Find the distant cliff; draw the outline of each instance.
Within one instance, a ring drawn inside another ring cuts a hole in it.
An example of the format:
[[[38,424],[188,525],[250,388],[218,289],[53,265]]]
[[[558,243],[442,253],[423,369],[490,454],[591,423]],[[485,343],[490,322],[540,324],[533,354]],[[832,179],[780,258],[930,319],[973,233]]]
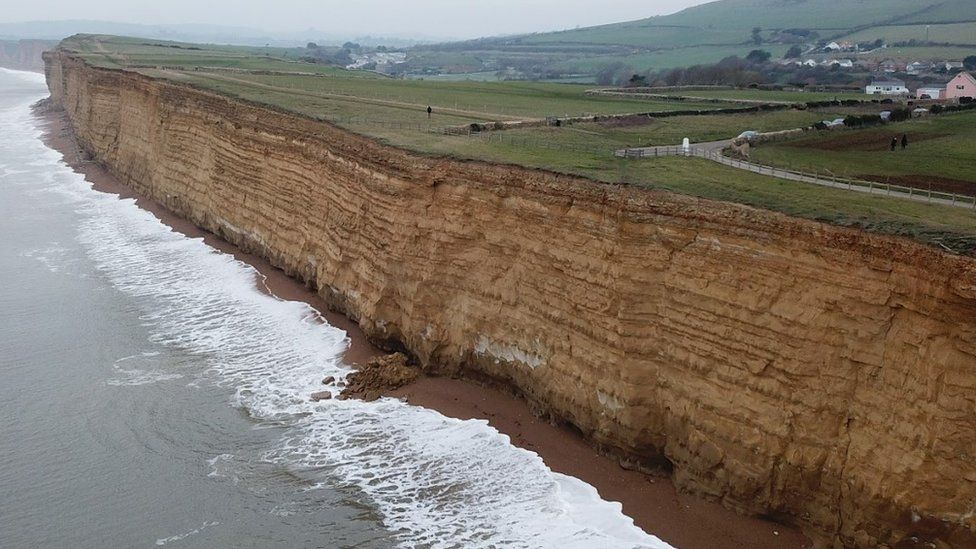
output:
[[[44,71],[44,62],[41,54],[56,47],[58,43],[54,41],[42,40],[0,40],[0,67],[12,69],[40,72]]]
[[[910,241],[836,227],[736,205],[589,181],[538,170],[415,155],[322,123],[174,83],[125,72],[93,68],[61,50],[47,56],[48,83],[55,103],[65,107],[81,144],[125,182],[193,222],[267,259],[317,289],[332,305],[356,320],[374,341],[409,352],[428,369],[487,377],[509,384],[552,418],[574,425],[595,444],[639,467],[671,467],[678,486],[740,510],[801,524],[819,540],[861,548],[911,539],[961,547],[976,547],[976,260],[945,254]]]

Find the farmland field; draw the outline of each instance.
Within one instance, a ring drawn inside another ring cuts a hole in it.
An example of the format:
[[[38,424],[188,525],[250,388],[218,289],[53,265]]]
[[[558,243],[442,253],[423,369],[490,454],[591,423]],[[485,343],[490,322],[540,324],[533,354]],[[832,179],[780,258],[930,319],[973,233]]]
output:
[[[976,22],[967,22],[965,23],[941,24],[929,25],[921,24],[874,27],[847,35],[842,39],[859,42],[867,42],[882,39],[888,42],[905,42],[912,40],[959,44],[971,44],[976,45]]]
[[[839,108],[767,111],[745,114],[707,114],[708,110],[741,105],[717,102],[621,99],[586,95],[591,86],[553,83],[396,80],[365,72],[355,72],[242,51],[208,46],[136,43],[101,37],[80,37],[67,41],[67,45],[84,51],[90,61],[185,83],[333,123],[388,144],[425,154],[508,163],[579,175],[603,182],[659,188],[705,198],[730,201],[844,225],[865,226],[875,231],[905,235],[966,250],[976,249],[976,213],[967,211],[778,180],[693,158],[666,158],[635,161],[614,158],[613,150],[631,146],[678,144],[685,136],[695,142],[729,139],[746,130],[770,131],[800,127],[839,116]],[[961,157],[947,157],[921,140],[911,151],[916,164],[942,169],[950,177],[973,180],[972,117],[952,115],[914,123],[912,134],[943,133],[967,136],[965,141],[950,143]],[[471,123],[540,118],[551,115],[610,114],[688,110],[707,111],[699,116],[637,117],[545,127],[528,127],[468,136],[446,134],[441,129]],[[857,166],[882,175],[884,167],[902,173],[884,162],[877,168],[853,155],[856,151],[819,152],[804,157],[805,148],[780,145],[757,148],[757,155],[767,155],[770,162],[817,162],[819,155],[840,166]],[[834,95],[748,90],[711,90],[702,93],[721,98],[795,98],[799,101],[830,98]],[[217,63],[233,59],[234,70]],[[433,117],[427,117],[426,105],[434,107]],[[157,62],[148,67],[142,61],[151,58]]]
[[[882,128],[832,132],[803,139],[760,146],[752,151],[752,157],[763,163],[806,171],[829,172],[839,175],[893,183],[921,188],[931,188],[961,194],[976,195],[976,112],[965,112],[887,125]],[[910,146],[905,150],[889,151],[890,139],[907,135]]]
[[[663,94],[681,96],[693,98],[781,102],[802,103],[810,101],[817,101],[855,99],[862,100],[867,99],[864,93],[856,92],[819,92],[797,91],[783,91],[752,89],[689,89],[683,90],[653,92]]]

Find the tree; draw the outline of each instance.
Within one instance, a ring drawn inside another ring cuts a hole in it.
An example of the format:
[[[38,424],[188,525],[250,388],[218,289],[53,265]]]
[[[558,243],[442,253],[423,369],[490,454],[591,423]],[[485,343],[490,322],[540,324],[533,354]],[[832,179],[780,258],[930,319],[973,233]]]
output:
[[[976,70],[976,54],[971,56],[967,56],[963,61],[965,69],[970,70]]]
[[[627,83],[627,87],[643,87],[647,85],[647,77],[637,74],[633,74]]]
[[[320,47],[314,42],[308,42],[306,46],[307,49],[317,49]]]
[[[622,62],[615,62],[602,67],[596,74],[596,78],[597,84],[607,86],[617,84],[622,78],[626,78],[626,76],[620,76],[627,74],[631,69]]]
[[[784,59],[793,59],[798,58],[802,55],[803,49],[798,45],[794,45],[788,50],[784,56]]]
[[[762,44],[763,40],[761,35],[762,29],[759,27],[754,27],[752,30],[752,40],[754,44],[758,45]]]
[[[753,64],[761,64],[767,62],[771,57],[771,53],[760,49],[757,49],[750,51],[746,58],[747,61]]]

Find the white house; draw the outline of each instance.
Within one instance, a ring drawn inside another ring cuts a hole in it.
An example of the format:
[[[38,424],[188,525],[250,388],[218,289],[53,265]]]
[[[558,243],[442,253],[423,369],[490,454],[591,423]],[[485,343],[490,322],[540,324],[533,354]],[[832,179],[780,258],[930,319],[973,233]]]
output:
[[[852,61],[848,59],[833,59],[829,60],[825,60],[822,64],[822,66],[827,67],[832,67],[836,66],[845,69],[851,69],[854,65]]]
[[[911,75],[917,75],[924,71],[931,69],[931,63],[914,62],[909,64],[906,68],[906,72]]]
[[[842,50],[842,46],[840,45],[836,42],[831,42],[824,46],[823,50],[826,51],[838,51]]]
[[[867,86],[865,92],[870,95],[908,95],[909,91],[906,86],[904,81],[892,79],[894,80],[883,80],[875,81]]]
[[[963,62],[950,61],[946,61],[944,65],[945,71],[950,72],[957,70],[960,70],[964,68]]]
[[[817,65],[817,61],[812,59],[809,59],[805,61],[804,60],[803,65],[810,67],[816,67]]]
[[[938,87],[930,86],[928,87],[921,87],[916,92],[916,99],[944,99],[946,88],[944,87]]]

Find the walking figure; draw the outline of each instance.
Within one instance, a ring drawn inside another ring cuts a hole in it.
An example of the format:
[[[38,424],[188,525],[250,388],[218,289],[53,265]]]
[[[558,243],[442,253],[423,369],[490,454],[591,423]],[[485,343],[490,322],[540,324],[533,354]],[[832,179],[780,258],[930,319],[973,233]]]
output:
[[[890,148],[891,151],[895,151],[898,143],[898,141],[897,137],[892,137]]]
[[[903,134],[902,138],[901,139],[901,145],[902,151],[906,149],[908,145],[908,141],[907,134]]]
[[[428,118],[431,118],[432,112],[432,107],[430,106],[428,106],[427,109]]]

